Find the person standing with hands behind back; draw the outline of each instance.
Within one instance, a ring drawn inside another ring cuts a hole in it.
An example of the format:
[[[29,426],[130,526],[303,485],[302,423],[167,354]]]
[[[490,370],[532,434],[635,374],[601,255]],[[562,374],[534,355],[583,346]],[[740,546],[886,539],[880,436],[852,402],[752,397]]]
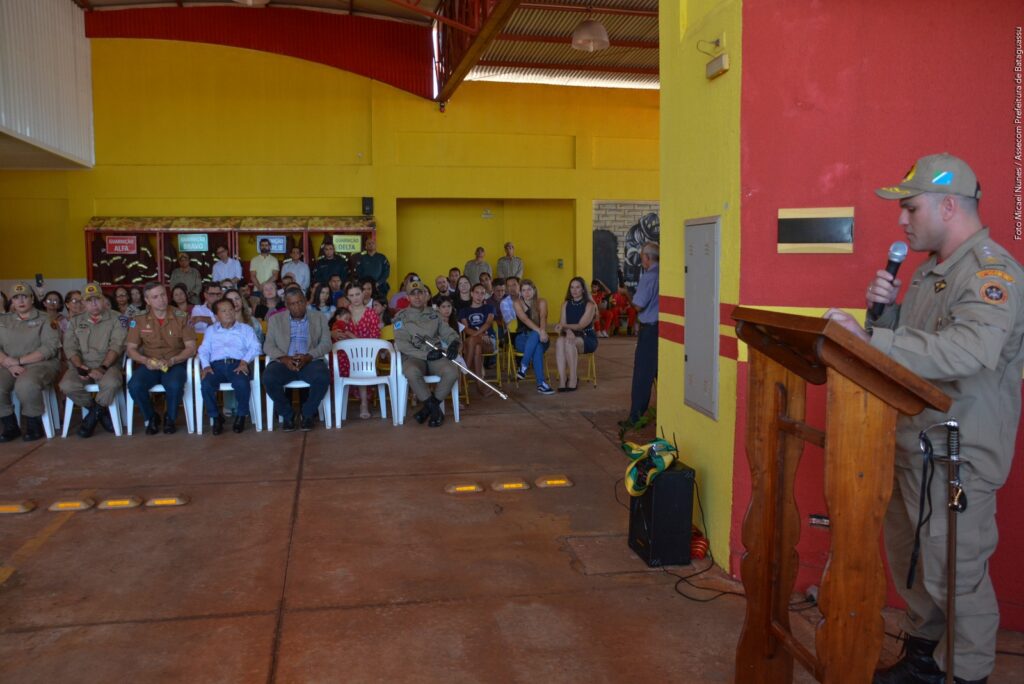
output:
[[[638,311],[639,328],[635,352],[631,394],[631,406],[628,419],[619,425],[625,429],[633,427],[647,412],[654,380],[657,376],[658,366],[659,269],[660,251],[657,243],[647,242],[641,249],[640,256],[642,271],[631,305]]]
[[[874,683],[944,682],[946,639],[946,516],[935,514],[922,527],[920,557],[910,590],[906,588],[918,524],[921,481],[920,432],[953,416],[959,421],[962,458],[961,476],[968,505],[957,517],[954,681],[968,684],[986,681],[994,666],[999,614],[994,588],[988,574],[988,560],[995,549],[998,534],[995,519],[996,494],[1010,471],[1021,408],[1021,379],[1024,368],[1024,298],[1018,288],[1024,280],[1024,270],[1006,250],[991,239],[977,212],[981,189],[973,171],[964,161],[945,153],[920,158],[900,184],[875,190],[881,198],[900,201],[899,223],[912,250],[930,255],[913,275],[902,304],[896,303],[901,281],[884,270],[877,272],[866,290],[868,330],[841,309],[830,309],[825,315],[945,392],[954,400],[948,414],[928,409],[916,416],[897,417],[894,482],[884,527],[886,550],[897,589],[908,607],[901,626],[908,635],[903,658],[891,667],[876,671]],[[928,494],[935,503],[948,500],[945,477],[933,477]],[[946,457],[945,439],[933,439],[936,457]],[[869,310],[875,304],[885,305],[879,317]]]

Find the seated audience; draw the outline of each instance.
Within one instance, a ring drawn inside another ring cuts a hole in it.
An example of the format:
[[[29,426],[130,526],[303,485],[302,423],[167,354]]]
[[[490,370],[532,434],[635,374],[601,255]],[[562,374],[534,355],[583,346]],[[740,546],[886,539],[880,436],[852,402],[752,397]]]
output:
[[[34,305],[35,293],[27,283],[19,281],[10,286],[9,292],[11,312],[0,323],[0,420],[3,426],[0,442],[11,441],[22,435],[14,410],[12,393],[21,403],[21,415],[25,423],[24,441],[40,440],[45,434],[42,418],[44,407],[43,389],[51,386],[59,371],[60,333],[49,325]]]
[[[220,300],[223,296],[223,292],[220,285],[216,283],[207,282],[202,284],[201,293],[204,300],[192,309],[191,315],[189,321],[197,333],[204,333],[207,327],[214,324],[216,316],[213,310],[213,304]]]
[[[458,278],[456,289],[452,296],[453,302],[457,311],[472,305],[472,296],[471,292],[473,284],[467,276],[463,275]]]
[[[224,293],[224,298],[228,299],[233,304],[237,321],[252,328],[261,346],[265,338],[262,326],[259,319],[255,318],[250,308],[247,300],[243,298],[238,290],[230,289]]]
[[[185,285],[189,293],[189,300],[193,302],[198,301],[200,293],[202,281],[201,275],[197,269],[191,267],[191,262],[190,255],[186,252],[180,252],[177,257],[178,267],[171,272],[168,283],[170,287],[180,283]]]
[[[227,298],[214,302],[213,307],[217,321],[206,329],[198,354],[201,368],[200,379],[202,395],[207,414],[212,421],[212,434],[217,435],[222,434],[225,420],[217,404],[217,393],[221,383],[228,383],[232,386],[236,403],[233,425],[233,432],[240,433],[245,430],[245,420],[249,413],[252,373],[252,365],[256,363],[261,350],[259,342],[251,326],[238,321],[234,304]]]
[[[556,359],[559,376],[559,392],[571,392],[578,388],[577,362],[580,353],[593,353],[597,347],[597,337],[593,326],[597,312],[596,305],[588,295],[585,282],[581,277],[574,277],[570,282],[561,310],[560,320],[553,329],[560,335],[556,340]]]
[[[333,301],[331,292],[327,285],[316,285],[313,290],[313,294],[310,300],[310,308],[323,314],[328,321],[334,316],[337,309]]]
[[[131,318],[138,314],[134,307],[129,308],[131,305],[128,289],[122,286],[118,286],[115,290],[113,296],[112,307],[121,315]]]
[[[124,385],[121,363],[127,332],[116,315],[104,306],[105,298],[98,283],[90,283],[85,286],[83,295],[85,312],[75,316],[63,338],[63,348],[69,365],[59,384],[61,391],[77,406],[87,411],[77,432],[79,437],[90,438],[98,422],[109,432],[113,434],[114,428],[108,409],[121,395]],[[85,391],[85,385],[96,383],[100,389],[94,400],[91,392]]]
[[[452,267],[449,271],[448,277],[449,285],[449,290],[453,293],[457,291],[457,287],[458,279],[462,276],[461,270],[457,267]]]
[[[216,259],[213,265],[211,278],[215,281],[220,282],[223,289],[233,289],[237,287],[242,278],[242,270],[240,262],[237,258],[231,257],[229,251],[226,246],[221,245],[215,249]]]
[[[622,315],[626,317],[627,327],[627,335],[633,335],[637,317],[637,310],[632,304],[632,298],[624,283],[620,283],[617,292],[611,295],[611,305],[610,328],[612,334],[617,334]]]
[[[517,372],[517,378],[524,379],[528,370],[532,365],[537,382],[537,391],[542,394],[549,395],[556,393],[546,381],[543,357],[549,346],[549,338],[546,329],[548,314],[547,301],[540,297],[533,280],[524,279],[520,288],[520,297],[513,302],[518,322],[518,330],[514,342],[516,350],[522,354],[522,359]]]
[[[597,306],[598,312],[594,322],[597,333],[599,337],[608,337],[611,324],[611,313],[609,308],[611,291],[601,280],[596,279],[591,282],[591,296]]]
[[[189,294],[187,289],[184,285],[179,283],[173,286],[171,290],[171,301],[168,306],[184,313],[188,316],[191,316],[194,305],[189,302]]]
[[[520,278],[512,276],[505,279],[505,287],[506,295],[500,300],[499,307],[499,312],[506,328],[515,335],[512,329],[511,323],[515,321],[517,317],[514,304],[520,297]]]
[[[379,338],[380,332],[380,324],[379,319],[372,307],[368,307],[364,302],[364,289],[357,284],[350,284],[347,293],[349,308],[341,315],[337,316],[331,327],[331,337],[333,342],[349,339],[358,339]],[[365,419],[370,417],[366,386],[357,387],[360,401],[360,418]],[[337,354],[339,377],[348,377],[350,372],[350,362],[348,356],[340,350]]]
[[[390,308],[394,311],[402,310],[409,305],[409,300],[407,291],[411,283],[420,281],[418,274],[411,272],[405,276],[398,291],[390,298]]]
[[[363,304],[367,306],[371,304],[376,292],[376,281],[372,278],[368,277],[364,277],[359,280],[359,284],[362,290],[363,296]]]
[[[154,411],[149,391],[155,385],[162,384],[166,392],[166,409],[163,432],[168,435],[176,432],[175,421],[186,383],[187,364],[196,352],[196,335],[184,313],[169,308],[166,288],[161,283],[150,283],[143,289],[148,312],[132,319],[126,341],[127,354],[135,364],[128,388],[135,403],[139,405],[146,423],[146,434],[153,435],[159,431],[161,421]]]
[[[329,290],[331,294],[332,303],[337,307],[342,305],[341,302],[345,297],[345,293],[341,276],[335,274],[330,276],[327,282]]]
[[[66,294],[64,302],[66,311],[65,316],[68,321],[75,316],[85,312],[85,307],[82,295],[79,290],[69,290]]]
[[[493,306],[488,300],[488,294],[483,284],[479,283],[472,288],[472,305],[459,311],[458,316],[460,323],[463,327],[465,350],[464,355],[469,368],[482,378],[484,374],[483,354],[492,354],[496,348],[492,328],[495,316],[495,310]],[[485,387],[478,382],[477,387],[480,394],[485,394]]]
[[[269,317],[264,352],[270,360],[263,378],[263,384],[283,422],[283,428],[286,432],[295,430],[294,410],[284,388],[290,382],[300,380],[310,384],[307,396],[301,407],[301,430],[308,431],[313,429],[319,406],[330,385],[330,373],[324,359],[332,347],[327,322],[320,313],[309,311],[302,291],[296,287],[285,292],[286,314]],[[267,416],[267,420],[274,420],[274,416]]]
[[[42,301],[42,308],[50,325],[61,334],[67,329],[67,319],[63,312],[64,306],[64,300],[60,293],[56,291],[49,291],[44,294]]]
[[[435,296],[441,295],[450,296],[452,290],[450,287],[447,277],[438,274],[435,279],[435,284],[437,292]]]
[[[492,278],[491,274],[487,272],[480,273],[479,283],[485,287],[486,294],[488,297],[492,294],[493,286]]]
[[[250,307],[254,312],[261,300],[260,292],[254,292],[251,283],[247,281],[241,281],[237,288],[242,297],[248,301]]]
[[[298,286],[305,292],[310,288],[310,279],[311,275],[309,267],[303,260],[301,248],[297,246],[293,246],[290,250],[290,259],[285,262],[281,270],[282,280],[287,276],[291,275]]]
[[[383,296],[378,296],[373,301],[373,308],[379,319],[381,329],[392,324],[392,318],[386,302]]]
[[[269,321],[271,317],[275,314],[285,310],[285,305],[281,298],[278,296],[276,284],[272,281],[262,284],[261,291],[262,297],[259,304],[255,308],[254,315],[259,319]]]
[[[129,290],[129,298],[131,307],[137,312],[136,315],[145,312],[146,308],[141,288],[137,287],[134,287]]]
[[[413,393],[422,404],[422,408],[413,417],[421,424],[429,420],[430,427],[439,427],[443,422],[442,403],[458,380],[460,371],[449,359],[456,357],[459,350],[458,333],[446,323],[438,312],[426,306],[428,294],[425,286],[417,280],[408,285],[409,306],[395,315],[395,347],[402,355],[402,371]],[[422,342],[421,338],[429,339],[439,346],[446,347],[447,357],[440,351],[431,349]],[[432,391],[423,379],[428,375],[437,375],[441,378]]]

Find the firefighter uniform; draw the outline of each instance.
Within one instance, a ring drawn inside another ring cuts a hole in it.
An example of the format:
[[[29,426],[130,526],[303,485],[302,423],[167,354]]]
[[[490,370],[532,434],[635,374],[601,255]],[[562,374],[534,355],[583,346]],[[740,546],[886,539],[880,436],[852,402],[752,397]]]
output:
[[[175,309],[167,309],[166,318],[161,321],[152,311],[134,318],[129,325],[126,343],[139,345],[139,352],[150,359],[168,359],[181,353],[189,342],[196,343],[196,333],[188,324],[188,318],[185,313]],[[165,432],[173,431],[173,427],[186,384],[187,360],[166,368],[135,365],[132,377],[128,383],[128,389],[133,399],[139,406],[147,423],[152,427],[157,423],[149,392],[150,388],[161,383],[166,391],[166,421]]]
[[[59,368],[60,339],[58,330],[52,327],[46,317],[36,309],[32,309],[24,317],[14,312],[0,317],[0,350],[3,358],[11,357],[15,360],[37,351],[42,353],[43,359],[34,363],[20,364],[25,370],[16,379],[8,368],[0,367],[0,418],[4,419],[5,434],[20,434],[13,416],[12,391],[21,404],[21,414],[28,419],[38,419],[44,412],[43,389],[51,387]],[[8,295],[10,299],[20,296],[35,296],[28,283],[16,282],[9,290]],[[35,431],[30,429],[26,438]]]
[[[890,565],[898,590],[908,605],[902,627],[922,649],[935,644],[934,659],[944,669],[945,635],[947,515],[938,513],[948,498],[944,466],[940,464],[929,490],[936,509],[921,531],[921,555],[912,589],[905,589],[919,513],[922,459],[918,436],[921,431],[954,416],[961,425],[961,474],[968,508],[957,515],[956,622],[954,646],[954,673],[959,681],[982,681],[993,670],[999,613],[995,592],[988,574],[988,561],[996,547],[995,494],[1009,474],[1021,408],[1021,381],[1024,368],[1024,270],[1006,250],[990,238],[987,227],[975,232],[941,263],[934,254],[915,271],[902,304],[886,306],[880,317],[868,316],[872,345],[945,392],[953,401],[948,413],[927,409],[916,416],[900,416],[897,424],[894,487],[885,521],[885,540]],[[921,158],[901,184],[876,191],[886,199],[901,199],[925,192],[980,197],[980,187],[967,164],[946,154]],[[946,456],[945,434],[930,433],[937,458]]]
[[[418,338],[428,339],[444,347],[458,341],[460,335],[448,325],[437,311],[428,307],[421,309],[408,307],[396,314],[394,324],[395,346],[402,355],[402,371],[418,400],[422,402],[443,402],[459,378],[460,371],[451,361],[444,357],[434,360],[428,360],[431,349]],[[425,375],[440,375],[440,381],[432,392],[424,380]],[[422,283],[416,282],[409,286],[409,293],[416,289],[426,290]]]
[[[64,350],[70,365],[60,382],[61,391],[77,406],[90,410],[97,404],[104,409],[114,403],[123,388],[123,377],[120,360],[124,351],[127,331],[121,324],[117,315],[109,310],[103,310],[95,320],[87,311],[72,318],[63,340]],[[90,378],[83,379],[73,365],[77,358],[85,368],[103,370],[103,375],[97,382]],[[90,283],[83,289],[83,299],[103,298],[102,291],[97,283]],[[84,389],[85,384],[98,384],[99,390],[94,402],[92,394]],[[117,359],[104,368],[103,363],[109,351],[117,354]]]

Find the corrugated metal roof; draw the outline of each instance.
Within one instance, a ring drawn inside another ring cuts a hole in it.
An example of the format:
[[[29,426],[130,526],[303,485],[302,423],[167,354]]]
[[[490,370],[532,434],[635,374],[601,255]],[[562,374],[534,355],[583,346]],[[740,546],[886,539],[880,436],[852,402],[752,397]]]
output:
[[[559,83],[577,85],[650,88],[658,85],[658,0],[523,0],[496,39],[491,42],[468,77],[472,80]],[[376,18],[430,27],[434,20],[388,0],[269,0],[269,7],[287,7]],[[228,0],[95,0],[69,0],[88,9],[111,10],[133,7],[238,5]],[[599,20],[608,31],[611,47],[603,51],[591,53],[571,49],[571,35],[578,24],[589,18]],[[415,5],[423,10],[435,12],[443,0],[421,0]]]

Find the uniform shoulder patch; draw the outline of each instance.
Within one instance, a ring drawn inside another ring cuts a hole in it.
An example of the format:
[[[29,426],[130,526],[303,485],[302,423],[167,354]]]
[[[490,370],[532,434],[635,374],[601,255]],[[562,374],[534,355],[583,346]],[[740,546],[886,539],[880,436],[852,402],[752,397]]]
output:
[[[983,269],[976,272],[976,277],[983,279],[995,277],[995,278],[999,278],[1009,283],[1015,282],[1015,278],[1003,270],[997,269]]]
[[[129,327],[132,328],[138,327],[137,326],[137,321],[134,319],[132,319],[129,323]]]
[[[983,284],[980,291],[981,296],[984,301],[995,304],[1005,304],[1008,299],[1008,294],[1005,286],[1001,283],[994,281],[990,281]]]
[[[395,319],[393,323],[393,327],[395,330],[399,330],[403,328],[403,321],[399,319]]]

